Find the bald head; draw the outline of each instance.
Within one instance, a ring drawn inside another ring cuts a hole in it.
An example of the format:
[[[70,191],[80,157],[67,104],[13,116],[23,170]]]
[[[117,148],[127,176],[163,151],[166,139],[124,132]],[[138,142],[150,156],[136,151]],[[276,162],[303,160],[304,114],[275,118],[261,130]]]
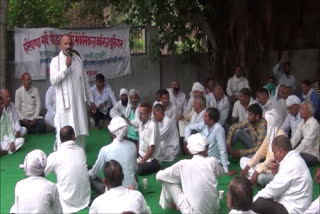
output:
[[[60,134],[60,139],[62,143],[67,141],[74,140],[75,140],[75,136],[74,129],[70,126],[66,126],[62,128],[61,127]]]
[[[7,108],[9,105],[11,100],[9,92],[7,89],[2,89],[0,92],[0,94],[3,100],[4,107]]]

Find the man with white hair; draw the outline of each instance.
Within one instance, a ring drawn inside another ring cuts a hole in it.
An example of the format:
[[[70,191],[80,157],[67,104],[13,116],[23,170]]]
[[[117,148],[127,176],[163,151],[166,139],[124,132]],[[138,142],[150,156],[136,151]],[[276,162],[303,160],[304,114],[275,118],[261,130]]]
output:
[[[177,209],[182,213],[217,213],[219,209],[219,202],[217,194],[217,190],[218,182],[217,177],[221,176],[223,172],[222,168],[216,158],[212,157],[208,157],[208,150],[206,138],[199,133],[189,137],[187,146],[193,157],[191,160],[182,160],[172,166],[158,172],[155,179],[162,184],[162,189],[159,203],[162,208],[166,209],[170,207],[173,202]]]
[[[3,113],[4,105],[2,96],[0,96],[0,150],[1,154],[2,154],[6,153],[11,154],[18,150],[24,143],[24,138],[17,138],[15,137],[15,133],[12,129],[12,125],[10,122],[9,117],[4,111]]]
[[[294,134],[291,138],[292,147],[298,152],[299,152],[301,156],[305,161],[308,166],[312,166],[317,164],[319,159],[319,155],[320,133],[320,129],[319,124],[313,116],[315,111],[313,105],[311,101],[305,101],[301,104],[300,111],[300,115],[302,119],[299,124]]]
[[[18,114],[14,103],[12,101],[11,103],[11,98],[8,90],[6,89],[2,89],[1,91],[1,95],[3,99],[4,105],[4,107],[3,111],[8,114],[12,127],[12,129],[15,133],[15,137],[17,138],[25,136],[27,134],[27,130],[26,127],[21,126],[20,123]]]
[[[286,100],[286,104],[288,113],[284,122],[283,123],[281,128],[286,132],[288,136],[293,136],[301,120],[300,114],[300,110],[301,100],[295,95],[290,95]]]
[[[184,112],[182,113],[186,114],[190,113],[192,110],[193,105],[193,101],[194,97],[203,96],[204,96],[205,89],[203,85],[201,83],[197,82],[195,82],[192,87],[192,89],[190,93],[190,97],[184,108]]]
[[[312,102],[314,107],[314,112],[315,110],[313,117],[314,115],[315,119],[320,120],[320,98],[316,92],[312,87],[311,81],[307,80],[303,80],[301,83],[301,89],[302,91],[301,96],[301,100],[304,101],[308,101]]]
[[[24,171],[27,178],[17,182],[15,189],[15,202],[10,211],[10,213],[62,213],[62,209],[59,198],[59,193],[57,188],[55,184],[45,178],[44,177],[44,172],[47,162],[47,158],[44,152],[38,149],[30,152],[26,155],[24,162]]]
[[[229,100],[227,96],[225,94],[222,86],[220,83],[216,83],[214,88],[213,92],[207,95],[208,108],[209,107],[213,107],[218,109],[220,114],[220,118],[219,123],[223,126],[225,125],[228,117],[230,106]]]
[[[98,157],[93,167],[88,172],[90,180],[91,186],[99,195],[105,192],[105,187],[102,181],[99,177],[99,175],[102,170],[105,163],[112,159],[118,161],[121,165],[123,169],[124,177],[122,184],[122,186],[126,187],[130,186],[137,190],[137,182],[135,178],[135,174],[137,166],[136,162],[137,156],[137,152],[135,144],[129,141],[124,139],[127,134],[129,126],[126,121],[126,120],[119,116],[117,116],[112,119],[108,128],[111,133],[113,137],[112,143],[101,148],[99,152]]]
[[[130,122],[131,121],[139,120],[139,116],[140,98],[140,92],[136,89],[131,89],[129,92],[129,103],[126,108],[124,114],[123,112],[122,117],[126,119]],[[127,136],[129,140],[137,144],[138,144],[139,140],[139,135],[138,131],[134,126],[130,124]]]
[[[251,159],[247,157],[242,157],[240,160],[240,166],[242,170],[241,172],[241,176],[247,176],[250,180],[253,185],[257,183],[264,187],[269,182],[274,178],[270,169],[271,163],[274,159],[274,156],[271,148],[272,142],[275,137],[279,135],[285,135],[284,131],[280,129],[281,122],[279,119],[277,111],[273,109],[266,112],[265,118],[267,122],[267,134],[263,142],[255,154]],[[264,162],[261,163],[259,162],[265,158]]]
[[[167,90],[169,93],[170,102],[174,104],[176,107],[176,114],[181,114],[183,113],[183,109],[186,101],[186,97],[185,93],[180,90],[180,84],[178,80],[175,80],[171,82],[171,88],[167,88]]]
[[[165,113],[163,105],[159,104],[156,104],[153,108],[153,112],[154,120],[158,122],[159,126],[160,146],[161,161],[173,161],[180,153],[179,135],[175,120],[168,117]]]
[[[125,112],[128,105],[128,90],[125,88],[121,88],[119,93],[119,97],[120,99],[113,107],[110,111],[110,117],[112,118],[116,116],[123,116]]]
[[[47,161],[47,165],[45,169],[45,174],[46,176],[53,172],[54,172],[57,178],[57,187],[59,192],[60,202],[62,206],[63,213],[75,213],[85,208],[89,205],[91,193],[85,153],[83,149],[75,142],[76,137],[73,128],[70,126],[65,126],[59,132],[61,141],[61,145],[57,151],[50,154]]]

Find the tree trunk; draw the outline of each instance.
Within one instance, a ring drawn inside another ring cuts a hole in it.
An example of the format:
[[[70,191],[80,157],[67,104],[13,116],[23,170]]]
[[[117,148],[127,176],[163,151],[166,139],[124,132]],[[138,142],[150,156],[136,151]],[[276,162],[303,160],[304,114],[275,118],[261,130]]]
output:
[[[5,88],[6,86],[6,78],[7,60],[6,42],[7,32],[7,26],[8,6],[8,0],[1,0],[0,3],[0,88]]]

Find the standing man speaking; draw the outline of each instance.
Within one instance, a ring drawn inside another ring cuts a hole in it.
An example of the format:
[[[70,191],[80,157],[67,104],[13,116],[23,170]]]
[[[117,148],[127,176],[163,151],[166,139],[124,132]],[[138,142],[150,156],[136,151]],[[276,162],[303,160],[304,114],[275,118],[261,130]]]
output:
[[[87,105],[90,101],[91,112],[95,112],[95,109],[92,98],[89,92],[89,86],[87,74],[83,66],[83,63],[81,59],[73,50],[73,44],[71,36],[66,34],[61,37],[60,46],[61,51],[58,56],[54,57],[51,62],[50,69],[50,82],[55,87],[56,93],[56,113],[54,122],[56,130],[56,145],[58,149],[61,142],[60,143],[59,133],[61,128],[68,125],[74,128],[77,143],[85,150],[85,141],[86,137],[89,133],[88,128]]]

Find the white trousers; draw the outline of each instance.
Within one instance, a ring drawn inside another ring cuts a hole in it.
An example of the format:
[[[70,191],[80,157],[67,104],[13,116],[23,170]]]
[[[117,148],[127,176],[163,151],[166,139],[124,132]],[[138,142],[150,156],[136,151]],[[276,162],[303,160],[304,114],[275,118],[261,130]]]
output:
[[[174,184],[163,182],[162,185],[162,189],[160,197],[159,205],[164,209],[170,208],[171,207],[171,203],[174,202],[176,206],[182,214],[183,213],[194,213],[194,210],[191,208],[187,199],[182,191],[182,189],[180,185],[178,184]]]
[[[304,210],[304,213],[315,214],[320,214],[320,196],[314,200],[310,206],[305,212]]]
[[[257,179],[257,183],[263,186],[267,185],[269,182],[273,180],[274,175],[270,172],[271,173],[263,173],[259,174],[258,178]],[[242,170],[246,167],[250,159],[251,158],[246,157],[242,157],[240,160],[240,166]],[[251,178],[254,172],[260,165],[260,163],[257,164],[257,165],[252,168],[249,169],[247,176],[248,179],[252,179]]]
[[[5,134],[3,141],[0,141],[1,150],[6,151],[8,151],[8,154],[11,154],[18,150],[24,143],[24,138],[16,138],[15,142],[14,140],[15,147],[15,151],[11,151],[10,148],[11,141],[10,140],[8,136],[6,135]]]

